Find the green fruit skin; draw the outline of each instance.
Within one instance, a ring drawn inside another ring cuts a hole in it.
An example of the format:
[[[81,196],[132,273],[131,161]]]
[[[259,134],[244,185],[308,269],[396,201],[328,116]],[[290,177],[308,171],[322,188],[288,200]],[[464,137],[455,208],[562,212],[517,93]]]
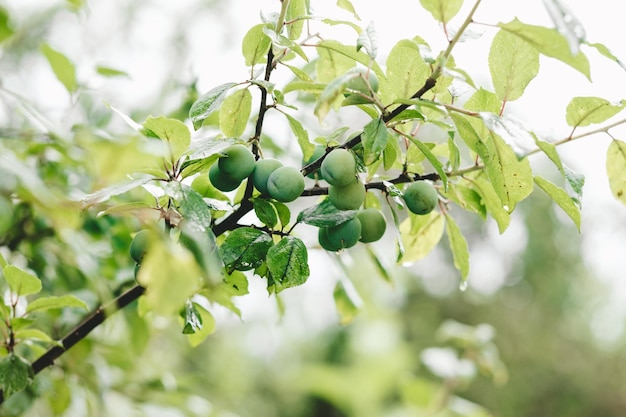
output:
[[[354,218],[336,226],[325,228],[328,241],[330,247],[336,247],[343,249],[353,247],[359,240],[361,236],[361,225],[359,219],[355,217]]]
[[[342,249],[342,247],[340,246],[333,246],[330,242],[328,238],[327,228],[319,228],[318,233],[318,241],[321,247],[326,250],[332,252],[336,252]]]
[[[235,189],[241,184],[241,180],[234,179],[228,176],[221,171],[218,164],[213,164],[209,170],[209,174],[208,174],[210,181],[214,187],[221,191],[227,192]]]
[[[276,170],[282,166],[281,162],[275,159],[263,159],[257,161],[254,169],[252,173],[252,180],[255,188],[262,194],[268,194],[267,185],[269,176]]]
[[[403,197],[408,209],[413,213],[420,215],[424,215],[433,211],[438,202],[438,194],[433,185],[428,182],[422,181],[412,182],[405,190]]]
[[[321,172],[325,180],[330,184],[334,186],[343,186],[348,184],[354,180],[356,173],[356,162],[352,153],[344,149],[335,149],[326,156],[321,165]]]
[[[353,182],[344,186],[338,187],[331,185],[329,187],[329,198],[331,202],[337,209],[344,210],[357,210],[364,202],[366,194],[366,190],[364,184],[356,177]]]
[[[9,231],[13,225],[13,208],[11,202],[7,199],[0,195],[0,236],[3,235]]]
[[[314,151],[312,155],[309,159],[305,161],[303,159],[303,167],[315,161],[324,155],[326,151],[326,147],[319,145],[314,147]],[[321,173],[320,169],[319,169],[307,175],[308,178],[314,179],[318,179],[323,180],[323,176]]]
[[[305,186],[304,178],[300,171],[296,168],[283,166],[270,174],[267,183],[267,190],[270,196],[276,200],[282,202],[290,202],[296,200],[301,195],[304,190]]]
[[[135,235],[131,242],[130,247],[130,254],[132,258],[137,264],[141,264],[146,253],[148,246],[150,238],[150,232],[147,230],[142,230]]]
[[[367,208],[356,213],[361,225],[361,235],[360,242],[367,243],[378,241],[383,236],[386,230],[386,222],[384,216],[380,210],[373,208]]]
[[[219,158],[218,163],[220,171],[230,178],[241,181],[249,176],[253,171],[255,167],[255,158],[251,151],[243,145],[237,144],[228,147],[221,152],[222,156]]]

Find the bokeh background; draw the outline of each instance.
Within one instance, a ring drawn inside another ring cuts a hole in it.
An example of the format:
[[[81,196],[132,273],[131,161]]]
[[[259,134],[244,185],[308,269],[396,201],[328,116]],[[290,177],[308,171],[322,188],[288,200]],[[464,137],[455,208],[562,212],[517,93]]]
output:
[[[626,409],[626,256],[626,208],[611,196],[603,164],[610,137],[600,134],[559,147],[564,163],[585,177],[581,231],[540,191],[521,203],[506,233],[500,235],[494,222],[455,212],[472,252],[468,289],[462,291],[445,242],[423,260],[411,265],[396,265],[393,232],[367,250],[364,245],[337,256],[315,249],[310,250],[312,275],[306,285],[286,291],[279,299],[268,297],[262,279],[250,278],[250,293],[238,300],[242,318],[216,307],[217,331],[200,347],[190,349],[175,321],[140,319],[134,306],[115,316],[60,359],[59,366],[43,372],[29,390],[11,398],[0,411],[6,415],[47,416],[262,416],[266,417],[377,416],[623,416]],[[110,105],[139,121],[151,114],[183,117],[194,98],[218,84],[249,78],[239,47],[248,28],[279,8],[279,0],[144,0],[71,1],[49,0],[3,0],[13,34],[0,45],[0,139],[36,165],[51,189],[75,197],[115,178],[97,151],[101,139],[132,137],[133,131],[110,109]],[[127,254],[130,233],[141,227],[140,219],[83,215],[74,233],[57,234],[40,207],[23,206],[19,215],[21,232],[0,250],[22,253],[12,258],[37,272],[52,293],[72,292],[92,303],[107,298],[131,277],[133,267]],[[513,115],[552,140],[568,137],[564,108],[572,97],[594,95],[616,102],[625,98],[626,71],[583,45],[591,61],[592,82],[560,62],[542,57],[540,76],[532,82],[523,98],[507,107]],[[387,3],[352,0],[361,21],[331,1],[311,1],[317,15],[355,22],[364,27],[373,20],[379,37],[381,59],[398,40],[419,35],[437,52],[447,44],[441,28],[415,0],[396,0]],[[474,37],[458,45],[454,59],[481,85],[490,88],[487,57],[495,23],[517,17],[524,22],[553,26],[541,0],[519,2],[484,0],[471,28]],[[626,61],[623,23],[615,2],[572,0],[567,4],[584,26],[589,42],[601,42]],[[67,55],[75,63],[81,91],[71,97],[55,77],[38,47],[45,42]],[[302,158],[284,122],[270,117],[266,134],[294,165]],[[351,324],[341,326],[332,295],[338,281],[356,298],[360,311]],[[312,137],[324,135],[346,121],[356,130],[363,125],[360,116],[347,110],[320,127],[311,113],[301,116]],[[63,312],[49,326],[59,336],[80,319],[80,312]],[[311,22],[312,30],[350,42],[356,40],[355,32]],[[127,74],[113,77],[97,73],[98,66],[112,67]],[[537,154],[532,163],[550,175],[550,166]],[[301,236],[314,246],[314,231],[302,227]],[[626,128],[613,129],[615,137],[626,139]],[[472,4],[468,1],[453,27]],[[277,79],[290,77],[278,70]]]

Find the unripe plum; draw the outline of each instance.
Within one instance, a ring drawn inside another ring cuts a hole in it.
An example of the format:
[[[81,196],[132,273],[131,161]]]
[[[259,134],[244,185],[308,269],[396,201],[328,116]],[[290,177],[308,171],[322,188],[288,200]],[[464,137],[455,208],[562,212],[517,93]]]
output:
[[[252,173],[252,180],[255,188],[262,194],[268,194],[267,184],[269,176],[276,170],[282,166],[281,162],[275,159],[261,159],[256,162],[255,167]]]
[[[323,161],[321,165],[321,172],[325,180],[330,184],[336,186],[343,186],[348,184],[353,181],[356,174],[356,162],[352,153],[342,148],[338,148],[330,152]]]
[[[240,144],[236,144],[228,147],[222,151],[218,163],[220,171],[229,177],[233,179],[241,181],[249,176],[255,168],[255,161],[254,156],[248,148]]]
[[[213,164],[209,170],[209,178],[213,186],[219,190],[224,192],[231,191],[235,189],[241,184],[241,180],[238,180],[231,177],[222,172],[218,164]]]
[[[277,169],[270,174],[267,183],[267,190],[270,196],[276,200],[282,202],[291,202],[298,198],[304,190],[305,186],[304,177],[298,169],[291,167],[284,166]]]
[[[326,228],[321,228],[318,237],[321,246],[328,250],[335,251],[342,249],[353,247],[359,240],[361,236],[361,225],[358,217],[351,218],[352,219],[338,225]]]
[[[410,184],[404,191],[404,195],[403,197],[408,209],[412,212],[419,215],[424,215],[430,213],[436,206],[438,202],[438,194],[437,192],[431,183],[424,181],[418,181]]]
[[[332,204],[337,208],[341,210],[355,210],[362,206],[365,199],[366,192],[364,184],[355,176],[354,181],[344,186],[339,187],[331,185],[329,187],[329,198]]]
[[[377,241],[384,235],[386,228],[386,222],[384,216],[381,211],[375,208],[367,208],[356,213],[361,225],[361,235],[360,242],[367,243]]]
[[[150,232],[147,230],[142,230],[135,235],[131,242],[130,247],[130,254],[133,259],[137,264],[141,264],[147,250],[150,238]]]

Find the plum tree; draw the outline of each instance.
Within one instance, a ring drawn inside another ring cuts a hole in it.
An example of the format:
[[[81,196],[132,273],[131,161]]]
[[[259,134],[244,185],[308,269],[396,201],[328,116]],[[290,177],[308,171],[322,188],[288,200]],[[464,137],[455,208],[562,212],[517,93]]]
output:
[[[384,234],[386,230],[386,222],[383,213],[378,209],[370,207],[359,211],[356,215],[360,222],[361,226],[361,236],[360,241],[364,243],[370,243],[379,240]]]
[[[221,191],[227,192],[236,189],[240,185],[242,181],[233,178],[223,173],[219,167],[218,163],[212,165],[210,169],[208,174],[211,184],[216,188]]]
[[[358,242],[361,236],[361,224],[358,218],[356,217],[340,224],[326,228],[320,228],[318,232],[318,241],[323,248],[330,251],[336,251],[352,247]]]
[[[341,210],[356,210],[363,204],[366,194],[366,190],[364,184],[356,177],[352,177],[355,179],[346,185],[342,186],[336,186],[330,185],[328,190],[329,198],[335,207]]]
[[[430,182],[422,181],[418,181],[412,183],[405,188],[403,198],[409,210],[414,213],[420,215],[424,215],[429,213],[436,207],[438,200],[438,193]]]
[[[219,169],[224,175],[233,179],[241,181],[249,176],[253,171],[255,167],[255,161],[254,156],[248,148],[240,144],[236,144],[228,147],[221,152],[218,162]]]
[[[275,159],[268,158],[270,159],[262,159],[257,161],[255,165],[254,169],[252,173],[252,179],[254,187],[262,194],[268,194],[267,186],[269,177],[274,171],[283,166],[281,162]]]
[[[336,186],[343,186],[353,181],[356,174],[356,162],[351,152],[344,149],[338,148],[329,153],[321,164],[321,172],[324,179],[330,184]]]
[[[134,236],[131,242],[130,247],[130,254],[132,258],[137,264],[141,264],[146,253],[149,243],[150,238],[150,234],[149,230],[141,230]]]
[[[304,178],[301,172],[295,168],[286,166],[284,166],[277,169],[270,174],[267,183],[267,190],[270,196],[276,200],[282,202],[291,202],[298,198],[304,190],[305,186]]]

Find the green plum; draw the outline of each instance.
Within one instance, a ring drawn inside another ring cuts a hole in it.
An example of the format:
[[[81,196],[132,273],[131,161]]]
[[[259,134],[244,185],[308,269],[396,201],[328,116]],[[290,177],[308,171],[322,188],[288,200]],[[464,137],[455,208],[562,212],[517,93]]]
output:
[[[384,235],[386,228],[386,222],[383,213],[379,210],[375,208],[367,208],[356,213],[361,225],[361,235],[360,242],[367,243],[377,241]]]
[[[413,213],[420,215],[424,215],[433,211],[438,202],[438,193],[430,182],[422,181],[418,181],[412,183],[405,188],[403,197],[408,209]]]
[[[270,174],[267,183],[267,190],[270,196],[276,200],[282,202],[291,202],[298,198],[304,190],[305,186],[304,178],[302,174],[298,169],[292,167],[284,166],[277,169]]]
[[[342,148],[338,148],[330,152],[323,161],[321,165],[321,172],[324,179],[330,184],[336,186],[343,186],[352,182],[355,177],[357,168],[355,159],[351,152]]]
[[[219,168],[221,172],[232,179],[241,181],[249,176],[253,171],[255,167],[255,158],[251,151],[243,145],[239,144],[236,145],[232,145],[223,150],[218,161]]]
[[[150,230],[142,230],[135,235],[132,240],[130,246],[130,254],[133,259],[137,264],[141,264],[146,253],[150,240]]]
[[[283,166],[281,162],[275,159],[261,159],[256,162],[255,167],[252,173],[252,180],[255,188],[262,194],[268,194],[267,184],[269,177],[274,171]]]
[[[209,170],[209,178],[212,185],[219,190],[224,192],[231,191],[235,189],[241,184],[241,180],[235,179],[223,173],[219,167],[219,164],[213,164]]]
[[[351,218],[352,219],[338,225],[326,228],[321,228],[317,236],[321,246],[328,250],[333,251],[353,247],[359,240],[361,236],[361,225],[358,217]]]
[[[341,210],[355,210],[362,206],[365,199],[366,190],[364,185],[358,178],[354,177],[354,181],[344,186],[339,187],[331,185],[329,187],[329,199],[335,207]]]

